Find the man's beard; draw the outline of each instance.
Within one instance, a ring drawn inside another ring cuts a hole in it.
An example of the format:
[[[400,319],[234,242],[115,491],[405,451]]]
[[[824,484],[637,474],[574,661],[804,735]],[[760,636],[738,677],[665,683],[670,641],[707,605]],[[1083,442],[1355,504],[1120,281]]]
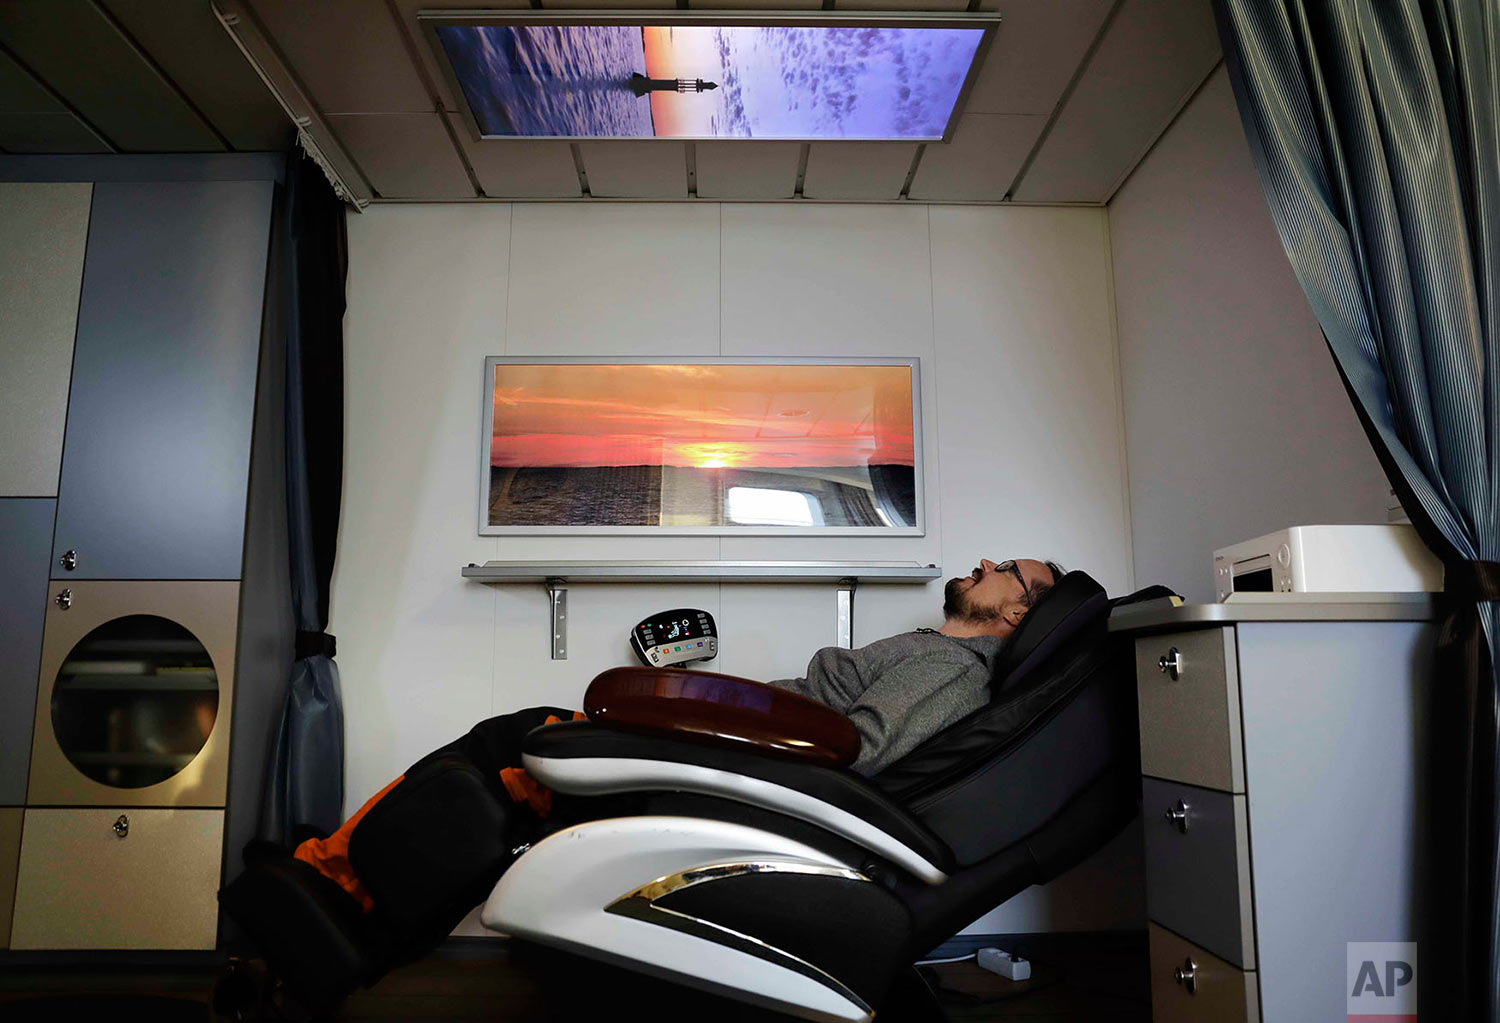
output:
[[[965,577],[956,577],[945,584],[943,612],[946,618],[962,620],[976,624],[986,624],[998,620],[1001,616],[1000,610],[994,607],[976,604],[962,586]]]

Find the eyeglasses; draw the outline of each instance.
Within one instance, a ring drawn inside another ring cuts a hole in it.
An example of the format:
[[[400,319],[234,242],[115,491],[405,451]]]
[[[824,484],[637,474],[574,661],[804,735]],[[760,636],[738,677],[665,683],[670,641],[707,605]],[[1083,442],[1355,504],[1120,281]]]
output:
[[[1015,560],[1008,560],[996,565],[994,571],[1009,573],[1015,578],[1022,590],[1021,602],[1023,606],[1030,607],[1036,599],[1035,591],[1025,580]]]

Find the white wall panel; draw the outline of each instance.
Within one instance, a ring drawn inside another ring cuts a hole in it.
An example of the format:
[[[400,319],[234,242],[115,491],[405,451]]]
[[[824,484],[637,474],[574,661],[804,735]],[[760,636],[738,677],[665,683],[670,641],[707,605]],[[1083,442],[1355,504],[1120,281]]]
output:
[[[497,541],[477,536],[478,447],[483,360],[503,347],[511,208],[507,206],[381,206],[347,219],[350,255],[345,343],[345,466],[338,563],[333,583],[330,631],[338,636],[347,736],[346,794],[350,812],[424,753],[454,738],[491,713],[498,602],[496,591],[460,579],[460,565],[496,558]]]
[[[1126,589],[1130,579],[1122,452],[1103,210],[1092,209],[935,207],[931,209],[939,432],[942,439],[941,518],[944,568],[970,568],[979,556],[1050,558],[1089,572],[1112,593]]]
[[[1269,216],[1239,120],[1227,73],[1219,68],[1109,206],[1129,456],[1136,575],[1140,582],[1172,585],[1191,600],[1212,600],[1212,550],[1294,524],[1384,521],[1386,481],[1340,382],[1310,307],[1295,279]]]
[[[632,355],[663,356],[716,353],[719,333],[719,207],[712,205],[662,204],[518,204],[515,208],[514,251],[507,354]]]
[[[5,240],[0,246],[0,497],[57,495],[58,483],[92,188],[88,183],[0,183],[0,232]]]

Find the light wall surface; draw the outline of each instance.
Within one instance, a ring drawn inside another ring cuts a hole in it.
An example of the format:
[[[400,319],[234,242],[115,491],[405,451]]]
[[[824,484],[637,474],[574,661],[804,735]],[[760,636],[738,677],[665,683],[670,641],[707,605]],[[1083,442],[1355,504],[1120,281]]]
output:
[[[1385,522],[1387,483],[1347,397],[1312,312],[1290,268],[1265,203],[1242,130],[1227,74],[1221,65],[1108,205],[1126,428],[1135,575],[1139,585],[1166,583],[1192,601],[1212,601],[1212,551],[1292,525]]]
[[[461,579],[460,566],[485,560],[662,558],[911,560],[943,566],[945,577],[966,572],[982,557],[1042,556],[1088,570],[1113,593],[1131,586],[1130,542],[1104,212],[1100,209],[591,203],[376,206],[349,220],[344,503],[330,629],[338,638],[347,729],[347,813],[422,755],[489,716],[541,703],[575,708],[595,673],[630,661],[627,629],[651,611],[683,605],[706,608],[719,620],[722,654],[707,669],[756,678],[800,676],[813,652],[835,640],[834,590],[818,585],[574,585],[569,592],[569,660],[550,660],[545,589],[538,585],[482,585]],[[488,356],[913,356],[921,358],[927,530],[923,537],[480,537],[477,532],[482,364]],[[986,933],[1141,926],[1139,831],[1129,829],[1102,852],[1054,884],[1025,893],[973,925]],[[866,586],[856,596],[855,644],[940,621],[941,582],[922,586]]]

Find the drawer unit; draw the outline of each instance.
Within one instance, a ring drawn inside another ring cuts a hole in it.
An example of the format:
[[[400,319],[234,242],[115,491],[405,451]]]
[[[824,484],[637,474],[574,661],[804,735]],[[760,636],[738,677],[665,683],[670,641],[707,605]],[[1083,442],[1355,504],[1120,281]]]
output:
[[[34,725],[28,806],[224,806],[239,603],[239,584],[232,581],[98,581],[52,582],[47,608]]]
[[[23,810],[18,807],[0,807],[0,949],[8,948],[11,929],[13,903],[22,830]]]
[[[1233,628],[1223,627],[1145,636],[1135,641],[1136,671],[1141,737],[1142,772],[1147,775],[1229,792],[1245,791],[1240,715],[1240,704]]]
[[[223,811],[103,807],[84,809],[28,809],[25,813],[11,942],[13,949],[213,949],[216,940],[218,887],[223,827]]]
[[[1257,976],[1254,971],[1241,970],[1155,923],[1148,925],[1149,938],[1153,1023],[1253,1023],[1260,1020]]]
[[[1142,780],[1145,833],[1148,916],[1185,936],[1237,967],[1255,969],[1254,936],[1246,797],[1147,777]]]
[[[1154,1023],[1241,1021],[1263,1023],[1319,1023],[1344,1016],[1347,944],[1357,941],[1418,941],[1431,932],[1420,894],[1440,879],[1424,875],[1421,837],[1434,826],[1419,793],[1426,791],[1430,740],[1424,710],[1433,699],[1433,606],[1397,595],[1338,603],[1289,599],[1228,605],[1189,605],[1138,613],[1111,630],[1134,635],[1143,766],[1144,849]],[[1441,999],[1442,977],[1419,990]]]

